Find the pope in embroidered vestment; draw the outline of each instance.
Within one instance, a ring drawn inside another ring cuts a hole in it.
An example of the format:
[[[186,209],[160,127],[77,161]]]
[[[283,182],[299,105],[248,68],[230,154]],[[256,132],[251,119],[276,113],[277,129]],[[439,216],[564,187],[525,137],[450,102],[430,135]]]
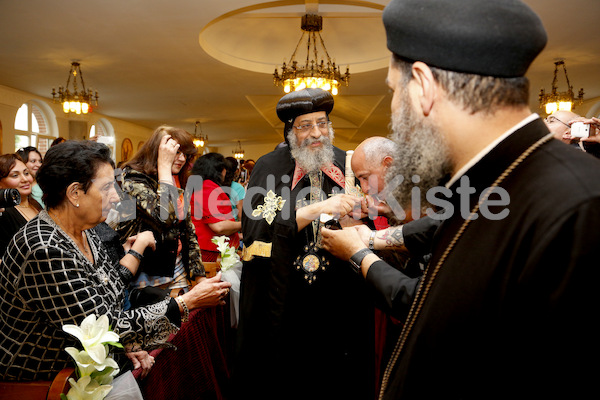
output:
[[[344,152],[332,145],[334,133],[328,116],[333,108],[333,95],[321,89],[305,89],[283,96],[277,106],[278,117],[285,123],[284,133],[287,143],[259,159],[250,178],[242,219],[244,248],[240,308],[240,321],[237,344],[237,362],[234,372],[234,381],[240,397],[252,398],[256,395],[262,398],[324,398],[364,399],[371,398],[374,390],[373,329],[373,304],[364,281],[346,262],[339,260],[320,248],[319,213],[327,213],[342,216],[361,204],[359,198],[344,194]]]

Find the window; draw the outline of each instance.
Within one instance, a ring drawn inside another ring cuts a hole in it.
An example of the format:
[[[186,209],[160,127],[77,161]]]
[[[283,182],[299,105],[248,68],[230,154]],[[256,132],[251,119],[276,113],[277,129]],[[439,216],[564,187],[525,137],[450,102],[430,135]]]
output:
[[[115,141],[114,132],[110,123],[104,119],[100,119],[97,123],[91,126],[90,131],[89,137],[91,138],[97,136],[97,142],[102,143],[106,145],[110,148],[111,152],[111,156],[114,161],[115,159]]]
[[[49,131],[46,117],[42,109],[32,102],[27,102],[21,106],[17,112],[15,120],[15,130],[17,130],[15,137],[15,151],[22,147],[33,146],[37,148],[43,156],[46,152],[55,138]]]

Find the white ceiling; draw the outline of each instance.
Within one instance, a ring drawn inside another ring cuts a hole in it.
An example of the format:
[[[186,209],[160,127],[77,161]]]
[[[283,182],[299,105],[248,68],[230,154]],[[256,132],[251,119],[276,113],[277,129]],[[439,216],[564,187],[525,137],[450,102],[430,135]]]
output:
[[[351,76],[350,87],[341,87],[332,116],[337,137],[356,143],[371,135],[387,135],[390,97],[385,81],[388,56],[380,14],[388,0],[359,1],[329,0],[289,0],[260,3],[250,0],[0,0],[0,84],[49,98],[52,88],[65,85],[71,61],[79,59],[87,86],[99,91],[100,99],[99,113],[132,122],[152,129],[161,124],[177,125],[193,133],[195,120],[201,121],[203,131],[215,146],[225,145],[276,142],[282,139],[282,126],[275,114],[275,104],[283,93],[282,88],[274,86],[272,74],[275,66],[289,59],[301,34],[300,17],[309,10],[324,16],[322,35],[330,55],[343,70],[349,64]],[[555,59],[564,58],[574,90],[584,87],[586,100],[600,96],[600,23],[600,0],[525,0],[541,16],[549,35],[549,44],[530,69],[532,109],[537,110],[537,94],[540,88],[550,89]]]

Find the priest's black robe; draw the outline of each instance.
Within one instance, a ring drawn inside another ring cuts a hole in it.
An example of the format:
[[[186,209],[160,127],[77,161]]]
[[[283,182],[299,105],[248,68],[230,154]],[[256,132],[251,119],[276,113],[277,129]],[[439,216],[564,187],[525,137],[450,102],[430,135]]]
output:
[[[237,348],[237,363],[234,370],[234,383],[239,398],[331,399],[336,398],[364,400],[374,396],[374,343],[373,302],[362,276],[355,273],[347,262],[336,259],[324,250],[319,251],[330,262],[325,271],[318,271],[312,285],[307,282],[304,272],[296,269],[293,264],[298,255],[304,254],[303,247],[314,238],[311,223],[298,233],[295,218],[295,206],[297,198],[308,198],[306,189],[311,185],[307,176],[301,179],[295,188],[290,189],[295,163],[287,146],[260,157],[251,175],[242,215],[242,228],[244,247],[250,248],[259,241],[271,247],[270,255],[256,256],[244,263],[241,281],[240,308]],[[277,209],[272,222],[268,223],[268,213],[252,217],[252,211],[263,205],[268,191],[273,191],[276,200],[280,195],[285,202],[281,210]],[[323,191],[330,195],[336,188],[343,193],[343,188],[323,173]],[[343,175],[345,153],[334,147],[334,163]]]
[[[458,182],[451,186],[454,215],[440,226],[434,238],[433,255],[421,285],[423,289],[433,282],[392,372],[384,398],[389,399],[515,399],[584,398],[585,393],[597,393],[598,332],[595,326],[598,313],[598,246],[600,242],[600,162],[593,157],[573,149],[557,140],[550,140],[532,153],[499,185],[510,194],[509,214],[498,221],[479,216],[468,225],[433,280],[431,272],[465,220],[459,211],[460,201],[456,193]],[[500,174],[531,145],[549,133],[541,119],[535,119],[506,138],[466,172],[475,193],[470,196],[470,207],[474,206],[484,188],[489,187]],[[369,272],[368,280],[378,281],[377,271]],[[493,213],[499,213],[505,206],[489,207]],[[414,303],[424,296],[421,290]]]

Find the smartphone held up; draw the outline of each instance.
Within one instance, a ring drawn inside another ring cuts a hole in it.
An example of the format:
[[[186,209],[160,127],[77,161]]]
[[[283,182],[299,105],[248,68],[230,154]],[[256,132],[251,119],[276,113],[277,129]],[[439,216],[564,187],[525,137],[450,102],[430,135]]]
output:
[[[587,138],[591,136],[595,136],[597,134],[597,130],[595,126],[591,124],[587,124],[583,122],[575,122],[571,124],[571,138]]]

